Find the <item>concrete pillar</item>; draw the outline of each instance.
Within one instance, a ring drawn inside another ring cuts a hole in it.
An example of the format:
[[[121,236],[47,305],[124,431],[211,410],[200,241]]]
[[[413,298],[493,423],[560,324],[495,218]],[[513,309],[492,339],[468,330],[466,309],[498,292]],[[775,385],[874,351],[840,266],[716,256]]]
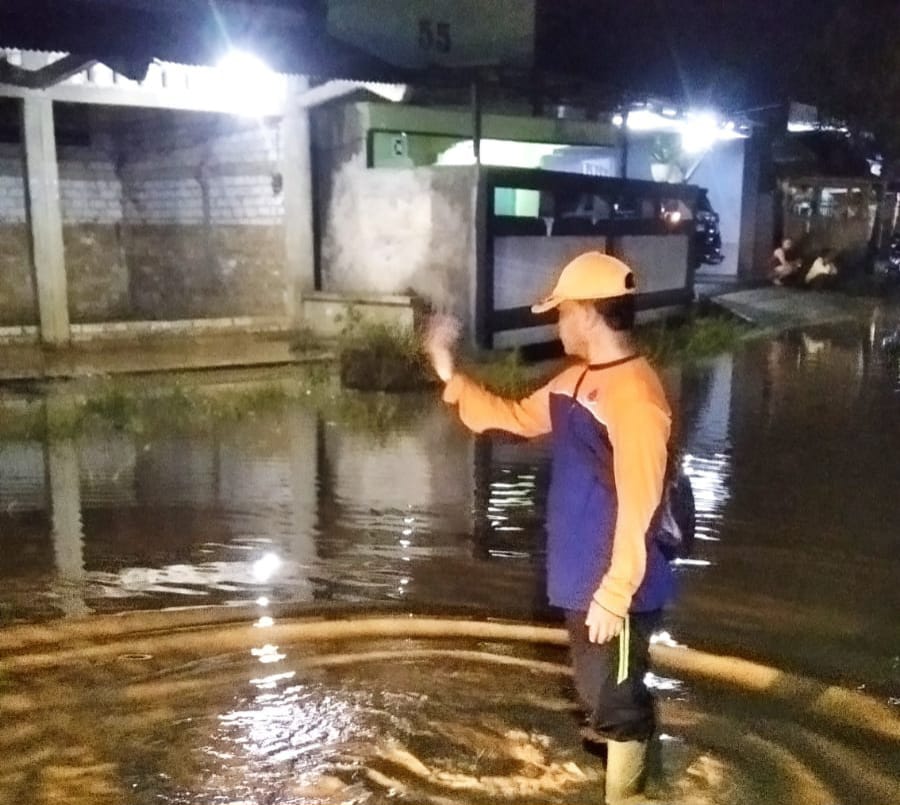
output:
[[[308,109],[300,105],[297,99],[310,86],[306,77],[290,77],[288,84],[287,100],[283,122],[282,174],[283,186],[285,242],[285,260],[287,287],[287,314],[296,321],[300,319],[302,293],[313,290],[315,286],[315,262],[312,171],[309,114]]]
[[[746,280],[755,276],[760,263],[768,257],[767,253],[761,255],[757,253],[758,212],[760,193],[760,175],[762,155],[758,136],[753,136],[744,142],[744,158],[742,184],[740,235],[737,276]]]
[[[289,480],[292,516],[290,533],[285,546],[297,574],[297,582],[304,585],[292,594],[295,600],[313,600],[313,590],[310,578],[313,574],[318,558],[315,536],[319,518],[318,435],[318,414],[296,412],[298,416],[292,416],[287,424],[287,447],[289,458]]]
[[[66,272],[64,254],[61,208],[52,101],[40,93],[28,93],[23,101],[23,133],[25,156],[27,204],[31,238],[33,267],[39,312],[41,336],[44,343],[55,346],[66,345],[70,339]]]

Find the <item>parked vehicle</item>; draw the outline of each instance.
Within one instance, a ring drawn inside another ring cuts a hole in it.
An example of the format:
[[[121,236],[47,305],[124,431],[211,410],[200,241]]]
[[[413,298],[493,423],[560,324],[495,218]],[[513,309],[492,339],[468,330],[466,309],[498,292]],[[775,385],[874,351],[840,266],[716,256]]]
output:
[[[695,249],[699,263],[705,265],[719,265],[724,259],[719,222],[719,215],[713,210],[705,191],[699,196],[697,210],[695,216]]]
[[[896,232],[891,236],[889,244],[887,270],[892,274],[900,275],[900,232]]]

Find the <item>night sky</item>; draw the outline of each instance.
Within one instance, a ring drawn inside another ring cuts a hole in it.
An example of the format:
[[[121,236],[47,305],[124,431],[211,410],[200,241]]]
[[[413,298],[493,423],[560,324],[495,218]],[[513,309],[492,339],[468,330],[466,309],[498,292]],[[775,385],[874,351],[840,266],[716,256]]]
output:
[[[804,94],[804,77],[824,25],[844,0],[582,0],[539,0],[536,45],[536,66],[543,72],[581,76],[615,97],[650,93],[696,103],[713,103],[728,109],[739,109]],[[226,29],[231,40],[263,54],[275,69],[332,77],[404,78],[390,68],[327,38],[324,32],[324,0],[268,0],[264,2],[221,0],[218,21],[205,0],[30,0],[5,0],[0,11],[0,45],[89,53],[126,74],[137,75],[153,57],[189,63],[213,63],[227,44],[221,30]],[[895,0],[865,0],[866,15],[877,15],[878,9],[894,5]]]

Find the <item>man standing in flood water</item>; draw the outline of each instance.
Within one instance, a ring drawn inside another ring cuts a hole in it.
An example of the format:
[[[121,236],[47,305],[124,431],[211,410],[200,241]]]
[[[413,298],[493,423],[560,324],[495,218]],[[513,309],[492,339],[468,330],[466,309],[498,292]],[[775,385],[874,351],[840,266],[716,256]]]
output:
[[[547,574],[549,603],[565,610],[577,690],[590,718],[590,728],[607,741],[606,802],[614,803],[640,792],[644,784],[647,746],[655,726],[653,700],[643,681],[648,665],[649,638],[672,589],[671,571],[659,545],[647,535],[663,494],[672,414],[657,375],[633,345],[635,280],[630,267],[612,256],[588,251],[565,266],[551,295],[531,309],[536,313],[559,309],[559,336],[567,354],[578,360],[531,396],[516,402],[495,396],[456,370],[452,350],[460,329],[450,318],[434,318],[424,344],[436,372],[445,383],[444,401],[457,405],[460,418],[475,433],[498,428],[527,438],[552,433],[552,467],[547,520]]]

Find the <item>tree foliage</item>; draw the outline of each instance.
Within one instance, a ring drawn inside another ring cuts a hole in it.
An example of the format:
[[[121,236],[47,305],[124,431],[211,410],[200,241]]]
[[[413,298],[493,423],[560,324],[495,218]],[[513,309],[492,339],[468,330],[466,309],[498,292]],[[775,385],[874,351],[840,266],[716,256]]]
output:
[[[825,114],[846,121],[853,130],[871,132],[889,160],[895,164],[900,160],[900,3],[893,0],[889,3],[877,0],[863,4],[841,4],[830,17],[820,37],[808,44],[803,86],[800,91]]]

